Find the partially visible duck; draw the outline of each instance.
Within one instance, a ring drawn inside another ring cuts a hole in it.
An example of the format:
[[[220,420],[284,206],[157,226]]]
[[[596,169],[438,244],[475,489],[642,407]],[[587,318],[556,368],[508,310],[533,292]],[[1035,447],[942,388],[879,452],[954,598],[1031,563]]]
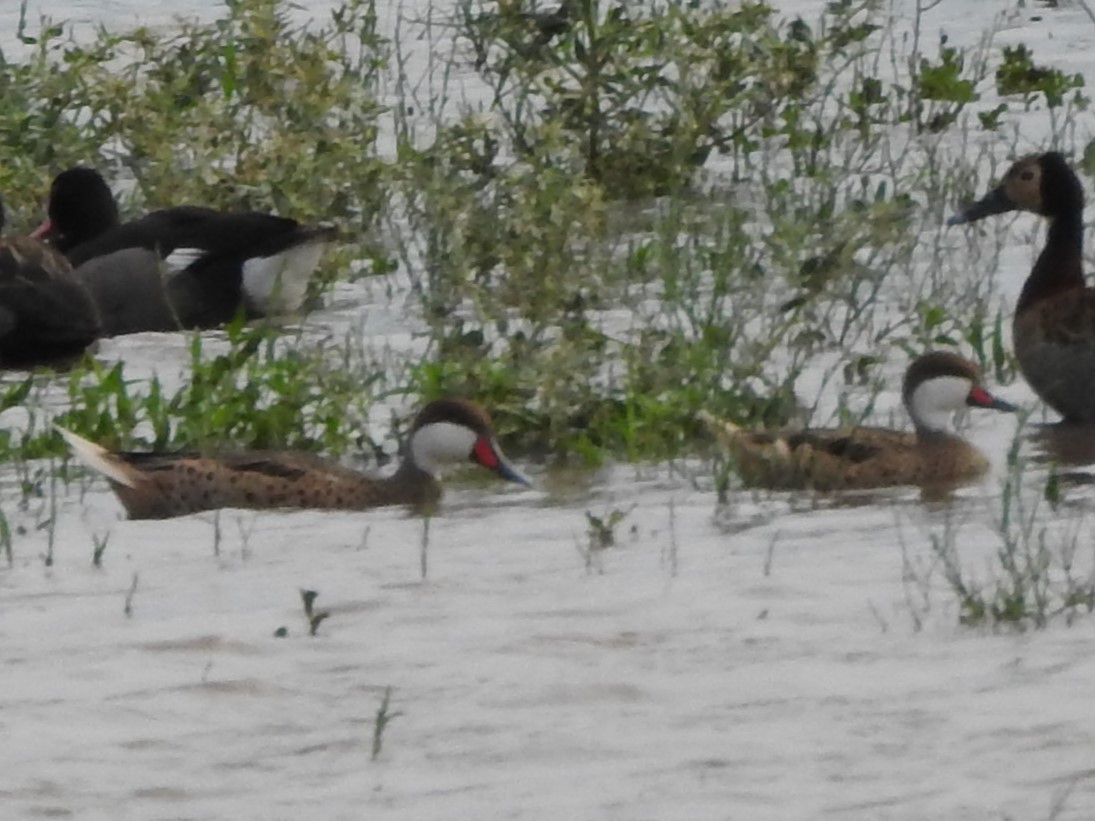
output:
[[[73,274],[68,259],[34,238],[10,238],[0,242],[0,366],[25,366],[52,362],[78,355],[99,336],[100,326],[97,310],[87,290]],[[0,232],[5,224],[4,203],[0,202]]]
[[[358,510],[394,505],[427,506],[439,500],[441,489],[437,473],[443,464],[473,461],[507,480],[528,485],[528,481],[506,459],[495,440],[489,415],[478,405],[463,399],[440,399],[422,408],[411,427],[407,452],[397,472],[386,478],[375,478],[352,471],[334,462],[305,453],[259,451],[220,455],[113,452],[57,426],[75,455],[83,462],[107,476],[114,491],[132,519],[159,519],[219,508],[304,508]]]
[[[303,226],[295,220],[257,212],[229,213],[196,206],[179,206],[155,211],[133,221],[119,225],[115,201],[102,176],[92,169],[77,167],[58,174],[51,187],[48,221],[37,231],[62,249],[92,292],[102,316],[104,335],[222,325],[241,311],[249,317],[288,314],[300,309],[323,249],[338,233],[332,225]]]
[[[1082,215],[1085,197],[1080,181],[1059,152],[1024,157],[1013,164],[995,188],[965,210],[947,220],[949,225],[969,223],[996,214],[1017,210],[1029,211],[1048,219],[1049,229],[1046,243],[1026,281],[1018,301],[1012,327],[1015,353],[1021,372],[1039,396],[1069,422],[1095,423],[1095,289],[1086,287],[1082,267]]]
[[[914,433],[870,427],[773,432],[748,431],[703,411],[700,416],[734,460],[735,467],[747,485],[780,489],[813,489],[825,491],[911,485],[935,487],[956,485],[982,475],[989,463],[980,451],[947,428],[954,412],[969,406],[1014,412],[1015,407],[992,395],[981,386],[976,365],[950,352],[930,352],[915,359],[906,370],[903,387],[903,400],[915,427]]]

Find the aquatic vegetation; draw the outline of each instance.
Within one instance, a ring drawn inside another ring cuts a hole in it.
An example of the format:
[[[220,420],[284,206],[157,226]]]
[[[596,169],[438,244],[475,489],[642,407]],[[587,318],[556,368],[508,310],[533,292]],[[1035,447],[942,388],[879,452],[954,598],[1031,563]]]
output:
[[[320,610],[315,609],[314,604],[319,595],[317,591],[306,589],[301,589],[300,593],[304,615],[308,624],[309,634],[312,638],[316,636],[320,625],[325,620],[331,616],[330,611]]]
[[[376,713],[373,729],[370,760],[375,761],[382,753],[384,733],[391,721],[403,715],[402,711],[391,710],[391,703],[392,687],[389,685],[384,688],[383,697]]]
[[[1095,610],[1095,573],[1081,539],[1086,526],[1085,517],[1078,511],[1051,522],[1039,517],[1040,500],[1027,486],[1032,482],[1022,461],[1014,461],[1002,488],[999,516],[995,522],[997,545],[995,552],[976,567],[961,549],[962,537],[959,529],[949,527],[931,537],[932,549],[941,562],[944,580],[958,604],[958,621],[966,626],[1021,630],[1046,628],[1053,621],[1061,619],[1068,623]],[[1051,472],[1045,489],[1056,482]]]
[[[69,374],[70,408],[57,416],[55,422],[84,434],[123,447],[143,446],[152,449],[226,446],[263,448],[284,447],[341,454],[358,441],[359,426],[370,404],[370,386],[377,378],[332,364],[326,345],[293,347],[291,341],[264,327],[247,327],[237,323],[227,329],[228,350],[211,356],[206,355],[201,334],[191,337],[189,371],[183,384],[172,393],[157,376],[135,383],[126,378],[124,362],[106,366],[93,361]]]

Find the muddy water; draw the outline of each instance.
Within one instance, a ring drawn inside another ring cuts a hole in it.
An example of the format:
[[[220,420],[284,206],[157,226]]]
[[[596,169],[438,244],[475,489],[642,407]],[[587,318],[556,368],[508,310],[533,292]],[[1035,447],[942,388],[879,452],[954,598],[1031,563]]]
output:
[[[390,509],[363,514],[229,512],[162,523],[128,522],[101,481],[63,493],[54,530],[34,526],[50,517],[46,503],[20,514],[12,569],[0,571],[0,641],[4,672],[0,700],[0,799],[11,818],[359,819],[798,819],[1051,818],[1090,818],[1095,622],[1088,619],[1016,637],[961,629],[932,540],[953,541],[973,578],[986,579],[999,538],[1004,457],[1018,423],[1008,416],[973,416],[968,435],[995,459],[993,474],[946,505],[925,505],[911,489],[843,500],[742,492],[717,507],[707,464],[620,465],[562,482],[531,465],[535,489],[461,480],[450,485],[443,510],[431,523]],[[353,329],[375,341],[409,341],[402,299],[388,301],[385,282],[341,287],[328,307],[303,321],[305,335]],[[177,374],[186,360],[185,342],[161,334],[106,341],[100,353],[139,374]],[[1092,492],[1077,486],[1060,514],[1039,506],[1030,526],[1053,544],[1076,540],[1078,567],[1090,568],[1092,544],[1083,514]],[[159,12],[143,3],[51,6],[50,14],[120,24]],[[938,24],[969,42],[993,20],[981,3],[954,3]],[[590,552],[586,514],[602,515],[624,511],[614,548]],[[315,589],[330,618],[309,638],[300,607],[299,589]],[[999,276],[1005,301],[1018,288],[1031,255],[1013,253]],[[389,687],[391,720],[376,740],[376,719]],[[1000,392],[1033,407],[1030,390],[1016,382]],[[893,390],[878,399],[883,419],[900,403]],[[1045,473],[1029,469],[1027,499],[1035,498]],[[100,569],[90,565],[94,539],[107,540]],[[1055,15],[1063,36],[1084,22]]]

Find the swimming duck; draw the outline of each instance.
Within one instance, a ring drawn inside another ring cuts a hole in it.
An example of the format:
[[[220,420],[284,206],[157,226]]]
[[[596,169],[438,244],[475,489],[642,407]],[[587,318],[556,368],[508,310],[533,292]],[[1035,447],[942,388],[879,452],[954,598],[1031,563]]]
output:
[[[119,223],[116,201],[102,177],[95,169],[75,167],[58,174],[51,187],[48,220],[36,231],[64,252],[76,269],[76,274],[91,290],[102,317],[104,336],[144,331],[215,327],[229,321],[242,310],[249,318],[299,311],[325,245],[338,233],[332,225],[305,226],[292,219],[254,212],[228,213],[198,206],[178,206],[155,211],[129,223]]]
[[[1020,371],[1037,394],[1069,422],[1095,422],[1095,289],[1085,286],[1082,264],[1082,218],[1084,195],[1080,181],[1059,152],[1022,157],[1009,168],[999,185],[978,201],[948,220],[948,225],[970,223],[994,214],[1017,210],[1029,211],[1049,219],[1047,241],[1021,291],[1012,325],[1013,344]]]
[[[439,399],[424,406],[411,427],[407,454],[396,472],[385,479],[367,476],[308,453],[255,451],[223,455],[112,452],[61,427],[57,427],[77,458],[109,478],[112,488],[132,519],[160,519],[226,507],[259,509],[274,508],[304,508],[358,510],[394,505],[426,506],[438,501],[441,491],[437,471],[442,464],[472,460],[509,481],[530,484],[505,458],[496,442],[489,416],[480,406],[463,399]]]
[[[974,446],[947,430],[951,414],[967,406],[1014,412],[1014,406],[989,394],[980,384],[976,365],[951,352],[930,352],[915,359],[907,369],[903,385],[903,401],[914,424],[915,433],[869,427],[775,432],[748,431],[703,411],[700,416],[734,460],[738,472],[747,485],[780,489],[805,489],[828,490],[877,488],[902,485],[943,486],[956,484],[979,477],[988,467],[987,459]]]
[[[50,362],[79,354],[98,337],[100,329],[98,313],[86,288],[74,277],[71,266],[65,257],[37,240],[24,237],[0,241],[0,366],[25,366]],[[0,232],[4,228],[5,216],[3,205],[0,201]]]

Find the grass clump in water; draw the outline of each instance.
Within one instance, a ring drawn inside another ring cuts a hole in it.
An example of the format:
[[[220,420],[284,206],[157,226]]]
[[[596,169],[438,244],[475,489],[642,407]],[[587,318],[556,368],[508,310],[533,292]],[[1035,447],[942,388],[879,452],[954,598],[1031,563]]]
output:
[[[971,571],[960,555],[957,531],[951,526],[931,538],[932,550],[940,561],[947,586],[957,602],[959,623],[969,626],[1020,630],[1045,628],[1053,621],[1063,617],[1069,624],[1078,616],[1095,611],[1095,569],[1089,556],[1080,555],[1080,534],[1085,531],[1082,511],[1069,514],[1057,473],[1051,469],[1038,496],[1031,493],[1025,467],[1014,446],[1000,501],[1000,514],[995,524],[997,543],[995,551],[985,558],[982,572]],[[1037,514],[1044,503],[1054,510],[1054,520],[1046,524]]]

